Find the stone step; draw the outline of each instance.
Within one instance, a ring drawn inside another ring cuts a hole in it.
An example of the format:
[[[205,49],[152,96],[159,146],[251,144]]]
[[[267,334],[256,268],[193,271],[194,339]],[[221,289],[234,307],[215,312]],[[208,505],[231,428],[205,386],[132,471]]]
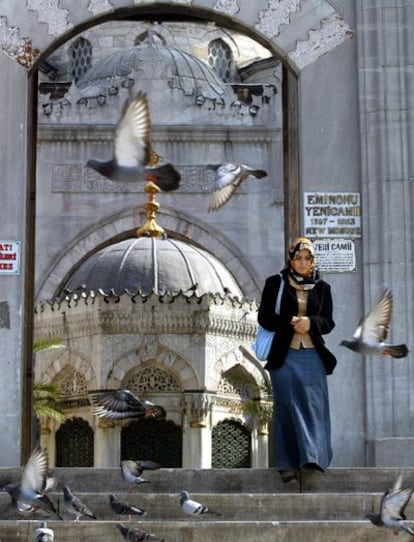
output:
[[[219,494],[212,494],[192,493],[191,497],[208,507],[220,511],[221,517],[206,516],[209,520],[222,521],[268,521],[279,520],[283,521],[304,520],[358,520],[363,519],[366,513],[379,511],[381,493],[349,494],[332,493],[328,494],[318,493],[314,494],[308,493],[285,493]],[[116,493],[117,498],[128,502],[146,510],[147,515],[144,519],[133,515],[133,521],[147,520],[185,520],[186,518],[181,511],[178,494],[138,494]],[[99,520],[108,520],[123,519],[113,515],[109,507],[107,494],[99,493],[88,493],[76,492],[83,502],[92,510]],[[0,496],[0,517],[4,519],[18,519],[19,517],[11,506],[10,497],[2,492]],[[49,496],[55,505],[61,512],[62,517],[69,520],[75,518],[64,511],[62,494],[50,493]],[[414,517],[414,501],[406,509],[408,516]]]
[[[274,469],[171,469],[164,468],[154,471],[146,471],[143,476],[152,483],[139,485],[139,493],[178,493],[184,489],[190,492],[217,493],[253,493],[257,491],[261,493],[288,492],[298,492],[298,487],[294,484],[286,486],[281,482],[278,472]],[[405,485],[414,485],[414,468],[331,468],[325,473],[305,473],[302,478],[302,492],[383,492],[390,487],[399,473],[403,475]],[[128,487],[122,479],[119,468],[100,469],[86,468],[56,468],[53,473],[61,483],[69,485],[74,491],[113,493],[125,491]],[[17,474],[17,470],[0,468],[0,482],[12,473]]]
[[[257,542],[307,542],[311,541],[324,542],[348,542],[353,540],[368,542],[389,542],[393,535],[392,531],[374,526],[368,520],[352,521],[298,521],[222,521],[218,522],[195,519],[191,521],[164,521],[160,522],[148,521],[134,522],[130,525],[150,532],[166,542],[232,542],[248,541]],[[77,522],[73,521],[69,522],[49,521],[46,525],[53,530],[55,542],[122,542],[123,538],[116,527],[116,522],[87,520]],[[39,521],[4,521],[0,522],[0,542],[33,542],[36,528],[40,526]],[[408,534],[400,537],[402,541],[410,539]]]
[[[145,473],[152,483],[140,485],[131,492],[121,477],[119,468],[105,469],[81,469],[57,468],[54,473],[61,484],[50,495],[53,502],[59,505],[64,521],[46,519],[47,523],[55,532],[55,542],[94,542],[122,542],[122,537],[116,527],[117,522],[126,523],[126,518],[121,521],[113,516],[108,504],[108,494],[112,493],[147,510],[148,516],[144,518],[133,518],[132,525],[151,532],[169,542],[232,542],[237,540],[299,542],[313,540],[320,542],[340,542],[354,539],[369,542],[390,540],[391,531],[376,527],[364,519],[365,513],[378,511],[382,493],[391,486],[399,473],[403,474],[405,486],[414,486],[414,468],[345,468],[331,469],[326,473],[306,473],[301,484],[283,485],[275,469],[205,469],[162,469]],[[31,542],[42,519],[33,520],[19,519],[11,507],[9,495],[0,491],[0,542]],[[75,522],[63,509],[62,484],[68,484],[97,515],[98,521],[86,519]],[[179,506],[179,492],[183,489],[189,491],[192,497],[206,505],[220,510],[222,517],[188,518],[183,515]],[[18,469],[0,469],[0,481],[19,473]],[[414,518],[414,499],[406,508],[407,518]]]

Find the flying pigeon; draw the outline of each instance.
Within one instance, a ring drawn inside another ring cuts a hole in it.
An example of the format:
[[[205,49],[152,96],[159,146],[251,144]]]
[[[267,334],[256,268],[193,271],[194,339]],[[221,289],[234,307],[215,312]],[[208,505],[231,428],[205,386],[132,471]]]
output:
[[[130,102],[125,104],[115,132],[113,159],[106,161],[89,159],[86,165],[112,181],[119,182],[133,182],[151,180],[163,191],[170,191],[178,188],[180,180],[180,175],[173,165],[164,161],[154,150],[151,146],[151,123],[147,95],[141,91]]]
[[[93,512],[91,511],[89,507],[85,505],[79,497],[73,493],[69,486],[65,485],[63,487],[64,501],[65,507],[67,512],[76,516],[74,521],[79,521],[80,517],[83,516],[91,518],[96,520],[97,518]]]
[[[392,316],[393,298],[391,291],[386,289],[379,300],[366,317],[361,319],[354,333],[352,340],[344,340],[339,344],[357,352],[366,355],[374,355],[379,354],[384,355],[388,355],[394,358],[404,358],[408,353],[408,347],[404,344],[393,345],[385,342],[388,334],[390,321]]]
[[[53,514],[61,520],[62,518],[52,502],[45,493],[48,476],[48,457],[47,450],[36,447],[32,452],[26,464],[23,469],[20,481],[16,483],[8,483],[2,487],[8,492],[11,498],[13,508],[22,515],[29,514],[40,509],[44,511],[48,514]]]
[[[130,522],[131,520],[131,515],[135,515],[143,517],[147,516],[147,512],[143,509],[135,505],[117,499],[115,495],[111,494],[109,496],[109,506],[113,513],[119,516],[128,515]]]
[[[139,418],[149,417],[162,418],[166,418],[166,412],[163,408],[148,401],[142,401],[129,390],[106,390],[102,391],[91,392],[88,394],[95,416],[112,419]]]
[[[216,171],[213,190],[211,194],[208,211],[216,211],[224,205],[230,199],[242,182],[250,176],[260,179],[267,176],[267,172],[260,169],[254,169],[244,164],[240,165],[230,163],[226,163],[218,166],[207,166],[208,169],[216,169]]]
[[[188,491],[182,491],[180,494],[180,505],[183,513],[189,516],[195,516],[207,514],[213,514],[211,515],[221,516],[221,513],[215,510],[208,508],[200,503],[190,498]]]
[[[159,464],[151,461],[149,461],[121,460],[121,475],[124,481],[130,484],[133,484],[131,490],[137,485],[144,483],[150,483],[150,481],[145,479],[141,476],[144,470],[154,470],[159,468]]]
[[[142,542],[151,540],[156,541],[165,542],[165,540],[159,538],[152,534],[147,531],[136,528],[131,528],[123,524],[117,524],[117,527],[120,531],[124,539],[130,542]]]
[[[368,519],[375,525],[380,527],[384,527],[392,529],[397,533],[400,531],[405,531],[414,536],[414,530],[408,525],[404,511],[410,499],[413,492],[413,488],[408,488],[402,489],[402,475],[399,474],[392,488],[386,491],[381,498],[380,509],[379,513],[370,513],[365,516]]]

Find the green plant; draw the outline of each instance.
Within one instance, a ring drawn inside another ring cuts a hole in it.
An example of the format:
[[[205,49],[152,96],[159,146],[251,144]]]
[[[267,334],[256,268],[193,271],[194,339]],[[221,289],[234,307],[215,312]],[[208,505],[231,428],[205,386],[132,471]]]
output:
[[[35,382],[33,386],[33,409],[37,418],[48,417],[61,422],[64,418],[64,414],[59,405],[60,395],[61,395],[59,390],[55,385],[48,383]]]
[[[59,404],[61,394],[57,386],[51,383],[34,382],[33,387],[33,408],[36,418],[47,417],[60,421],[64,420],[64,414]],[[45,339],[35,341],[33,347],[33,352],[35,353],[46,350],[63,346],[61,339]]]

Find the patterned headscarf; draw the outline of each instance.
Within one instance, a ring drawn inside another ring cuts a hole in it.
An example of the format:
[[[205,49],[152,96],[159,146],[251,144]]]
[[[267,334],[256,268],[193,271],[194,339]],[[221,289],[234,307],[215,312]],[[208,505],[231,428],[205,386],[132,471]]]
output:
[[[290,261],[294,260],[297,253],[304,249],[308,250],[312,257],[314,262],[315,258],[315,250],[312,242],[308,239],[304,237],[297,237],[290,246],[288,252],[288,256]]]
[[[288,252],[288,262],[287,268],[289,274],[297,284],[309,287],[319,280],[319,273],[316,266],[315,251],[312,241],[304,237],[297,237],[289,247]],[[308,250],[312,258],[312,266],[308,277],[303,276],[296,273],[291,264],[297,254],[304,249]]]

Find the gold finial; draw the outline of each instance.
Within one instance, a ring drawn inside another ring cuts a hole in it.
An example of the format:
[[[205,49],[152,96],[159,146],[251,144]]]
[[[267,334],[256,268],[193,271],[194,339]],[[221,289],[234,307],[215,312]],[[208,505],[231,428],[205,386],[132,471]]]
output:
[[[147,218],[145,224],[136,230],[137,238],[145,234],[149,235],[153,237],[160,237],[164,234],[164,229],[156,223],[156,211],[158,210],[159,206],[155,199],[156,194],[161,190],[151,179],[151,175],[148,175],[147,180],[144,189],[148,196],[148,200],[145,205],[146,213]]]

